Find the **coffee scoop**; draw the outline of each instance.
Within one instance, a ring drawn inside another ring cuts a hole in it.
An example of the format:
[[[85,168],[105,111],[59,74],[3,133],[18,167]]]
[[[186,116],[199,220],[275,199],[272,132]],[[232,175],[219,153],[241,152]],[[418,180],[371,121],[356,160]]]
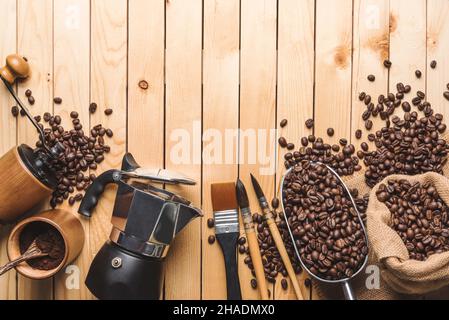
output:
[[[17,79],[24,79],[28,77],[30,73],[30,67],[26,58],[16,54],[10,54],[6,59],[6,65],[0,68],[0,77],[4,83],[6,87],[19,106],[33,125],[37,130],[39,134],[43,147],[47,153],[51,158],[58,159],[60,154],[64,153],[65,147],[59,142],[52,147],[47,146],[44,132],[42,128],[34,118],[26,106],[22,102],[12,87]]]
[[[33,259],[44,257],[52,254],[52,246],[47,243],[42,237],[37,237],[32,243],[29,247],[21,256],[14,260],[6,264],[2,267],[0,267],[0,276],[12,269],[23,262]]]
[[[286,198],[289,196],[284,188],[285,188],[288,183],[285,179],[292,171],[296,167],[292,167],[283,175],[281,182],[281,193],[282,199],[281,203],[289,234],[290,235],[295,252],[304,270],[306,270],[311,277],[323,283],[336,284],[342,284],[343,289],[346,300],[356,300],[356,299],[350,284],[350,280],[357,276],[364,268],[368,260],[368,253],[367,251],[363,263],[351,274],[345,274],[345,277],[337,279],[325,279],[312,272],[301,256],[304,248],[300,248],[301,240],[294,237],[292,230],[293,229],[291,219],[288,218],[294,213],[287,214],[285,209],[288,204],[288,201],[296,201],[297,199]],[[305,160],[298,165],[315,165],[322,166],[328,170],[337,180],[342,185],[343,189],[350,201],[359,221],[367,249],[368,247],[368,240],[366,230],[359,212],[350,191],[339,175],[330,167],[319,162],[314,162]],[[312,237],[314,237],[314,232],[310,231]],[[324,258],[328,258],[322,253]],[[306,194],[305,198],[309,196]]]

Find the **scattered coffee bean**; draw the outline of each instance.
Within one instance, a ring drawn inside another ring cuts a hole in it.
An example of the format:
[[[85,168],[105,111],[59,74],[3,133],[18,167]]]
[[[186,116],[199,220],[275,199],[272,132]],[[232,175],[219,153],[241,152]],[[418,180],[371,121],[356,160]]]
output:
[[[25,95],[27,98],[32,96],[32,91],[29,89],[28,88],[25,92]]]
[[[385,60],[383,63],[386,68],[390,68],[392,66],[392,62],[389,60]]]
[[[113,111],[114,110],[110,108],[106,108],[108,109],[105,109],[104,113],[106,113],[104,114],[108,116],[112,115]]]
[[[305,123],[305,124],[308,129],[312,129],[314,125],[314,120],[312,119],[308,119]]]
[[[361,92],[359,95],[359,99],[360,101],[364,101],[365,97],[366,97],[366,93],[365,92]]]
[[[214,235],[210,235],[208,238],[208,243],[210,244],[214,244],[216,239]]]
[[[288,144],[286,139],[284,137],[280,137],[278,140],[279,145],[283,148],[286,148]]]
[[[292,143],[288,143],[286,148],[289,150],[293,150],[295,147],[296,146]]]
[[[305,287],[310,288],[312,284],[312,283],[311,279],[307,278],[304,280],[304,283]]]
[[[375,76],[371,74],[372,75],[368,75],[367,79],[371,82],[374,82],[375,80]]]
[[[371,130],[373,126],[373,122],[370,120],[366,120],[365,123],[365,127],[367,130]]]
[[[92,102],[89,106],[89,112],[92,114],[96,112],[98,106],[97,105],[95,102]]]
[[[355,136],[357,139],[361,139],[362,137],[362,130],[358,129],[357,131],[356,129]]]
[[[70,117],[73,119],[77,119],[79,116],[78,112],[74,111],[73,111],[70,113]]]
[[[61,104],[62,102],[62,98],[58,97],[55,97],[53,100],[55,104]]]
[[[278,198],[273,198],[271,202],[271,205],[273,209],[275,209],[279,208],[279,205],[280,203]]]
[[[443,96],[448,100],[449,100],[449,91],[445,91],[447,92],[444,92]]]
[[[22,109],[21,108],[19,112],[20,116],[25,117],[26,115],[25,111]]]
[[[31,97],[28,97],[28,101],[30,105],[34,105],[35,103],[35,98],[33,96],[29,96]]]
[[[287,290],[288,288],[288,283],[286,279],[285,278],[281,280],[281,285],[283,290]]]
[[[215,225],[215,220],[213,218],[209,218],[207,221],[207,224],[208,228],[213,228]]]
[[[72,206],[75,204],[75,200],[74,197],[70,197],[68,200],[69,205]]]
[[[238,240],[238,244],[243,246],[244,245],[246,244],[246,238],[244,237],[240,237]]]
[[[257,288],[257,280],[255,279],[251,279],[250,283],[252,288],[255,289]]]
[[[418,79],[422,77],[422,72],[420,70],[416,70],[415,73],[415,74]]]
[[[18,116],[20,112],[18,107],[17,106],[13,106],[11,109],[11,113],[14,117],[18,117]]]
[[[437,61],[433,60],[432,60],[430,64],[430,67],[433,69],[435,69],[437,65]]]
[[[283,119],[280,123],[280,127],[283,128],[288,124],[288,120],[287,119]]]
[[[334,136],[334,134],[335,132],[333,128],[328,128],[327,131],[327,135],[330,137]]]

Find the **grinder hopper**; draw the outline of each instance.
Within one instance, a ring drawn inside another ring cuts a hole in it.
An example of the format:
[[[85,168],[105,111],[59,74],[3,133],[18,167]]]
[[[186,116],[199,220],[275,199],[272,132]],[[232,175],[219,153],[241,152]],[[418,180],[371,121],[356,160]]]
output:
[[[112,216],[112,229],[109,239],[104,245],[94,259],[86,279],[86,284],[95,296],[101,299],[159,299],[161,294],[163,275],[163,261],[175,236],[194,218],[201,216],[201,211],[191,205],[189,201],[166,190],[154,186],[150,182],[177,184],[175,183],[193,184],[193,181],[179,174],[160,170],[152,171],[141,169],[130,153],[123,158],[122,170],[110,170],[100,175],[88,189],[79,209],[79,213],[89,218],[107,184],[114,183],[118,185],[117,195]]]

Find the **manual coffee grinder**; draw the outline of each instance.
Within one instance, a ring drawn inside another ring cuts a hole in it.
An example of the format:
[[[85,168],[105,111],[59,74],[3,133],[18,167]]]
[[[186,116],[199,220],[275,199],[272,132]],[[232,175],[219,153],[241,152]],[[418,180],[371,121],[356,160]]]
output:
[[[140,167],[130,153],[123,158],[122,170],[109,170],[100,175],[87,190],[84,198],[80,205],[79,213],[89,218],[107,184],[114,183],[118,185],[117,194],[112,215],[112,229],[109,239],[103,246],[93,260],[85,282],[90,291],[99,299],[147,299],[156,300],[161,297],[163,276],[163,263],[171,244],[175,237],[190,221],[202,215],[200,210],[192,206],[190,202],[183,198],[164,189],[156,187],[156,183],[169,184],[196,184],[193,180],[189,179],[182,175],[164,170],[151,171]]]
[[[16,54],[6,57],[6,65],[0,68],[0,77],[4,84],[19,106],[37,130],[42,143],[42,147],[34,149],[24,144],[13,148],[0,158],[0,224],[11,222],[49,196],[57,185],[55,174],[51,169],[50,162],[58,158],[64,151],[64,146],[60,143],[51,146],[46,143],[45,137],[43,129],[36,121],[29,111],[21,101],[15,92],[13,88],[16,79],[23,79],[28,77],[30,72],[30,68],[26,59]]]

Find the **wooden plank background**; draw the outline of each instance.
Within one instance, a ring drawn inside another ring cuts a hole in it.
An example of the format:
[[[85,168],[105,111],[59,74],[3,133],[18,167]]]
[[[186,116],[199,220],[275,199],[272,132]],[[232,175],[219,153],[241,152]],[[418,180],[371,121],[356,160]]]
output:
[[[0,0],[3,9],[0,14],[3,27],[0,31],[0,59],[13,52],[19,52],[29,59],[33,69],[32,78],[16,87],[22,97],[26,88],[31,88],[38,103],[31,107],[32,113],[55,112],[68,121],[68,112],[77,110],[85,127],[101,123],[113,129],[112,151],[98,171],[119,167],[124,151],[131,151],[142,165],[179,170],[200,182],[194,187],[174,189],[203,208],[204,217],[192,223],[178,237],[167,260],[163,297],[167,299],[222,299],[226,297],[224,268],[220,248],[207,244],[207,238],[212,232],[205,223],[212,214],[210,186],[213,182],[234,181],[239,176],[248,186],[253,212],[259,208],[251,190],[249,172],[258,176],[268,197],[273,197],[277,192],[283,169],[283,151],[277,147],[276,140],[281,134],[299,146],[299,137],[313,133],[303,125],[307,118],[315,119],[314,134],[325,137],[327,128],[332,127],[336,131],[331,143],[343,136],[355,142],[354,131],[365,126],[360,118],[363,107],[358,98],[359,91],[369,91],[373,96],[393,90],[399,81],[411,84],[414,91],[424,90],[436,110],[449,117],[448,101],[441,96],[449,79],[449,1],[443,0],[98,0]],[[109,235],[111,212],[115,191],[112,187],[102,199],[93,219],[83,221],[87,240],[81,256],[68,268],[49,280],[37,282],[26,279],[11,272],[0,278],[0,299],[93,299],[83,282],[91,260]],[[24,118],[15,119],[9,114],[12,102],[4,88],[0,88],[0,153],[4,153],[17,143],[33,143],[37,138]],[[226,129],[243,129],[231,142],[223,142],[223,161],[204,161],[200,154],[209,152],[208,143],[217,136],[225,137]],[[178,163],[171,153],[177,147],[179,128],[191,135],[189,161]],[[260,295],[248,285],[252,275],[239,255],[239,268],[243,297],[256,300]],[[248,151],[249,130],[259,130],[259,137],[265,144],[258,145],[256,162]],[[269,287],[272,299],[294,299],[293,290],[282,290],[279,282]],[[0,263],[6,262],[5,244],[10,226],[1,226],[0,231]],[[318,298],[303,284],[305,275],[299,275],[304,296]],[[79,275],[79,286],[68,287],[66,281],[75,274]],[[100,110],[92,116],[88,112],[88,104],[93,101],[97,102]],[[383,60],[389,58],[394,63],[390,71],[383,67]],[[290,125],[280,129],[278,122],[286,117]],[[141,89],[137,84],[143,80],[149,82],[148,90]],[[104,108],[114,108],[113,116],[104,117]],[[53,105],[55,95],[63,98],[63,105]],[[374,84],[366,80],[368,73],[377,76]],[[434,59],[438,61],[437,69],[430,69],[429,62]],[[413,75],[416,69],[422,70],[423,76],[420,80]],[[230,145],[231,154],[225,154]]]

